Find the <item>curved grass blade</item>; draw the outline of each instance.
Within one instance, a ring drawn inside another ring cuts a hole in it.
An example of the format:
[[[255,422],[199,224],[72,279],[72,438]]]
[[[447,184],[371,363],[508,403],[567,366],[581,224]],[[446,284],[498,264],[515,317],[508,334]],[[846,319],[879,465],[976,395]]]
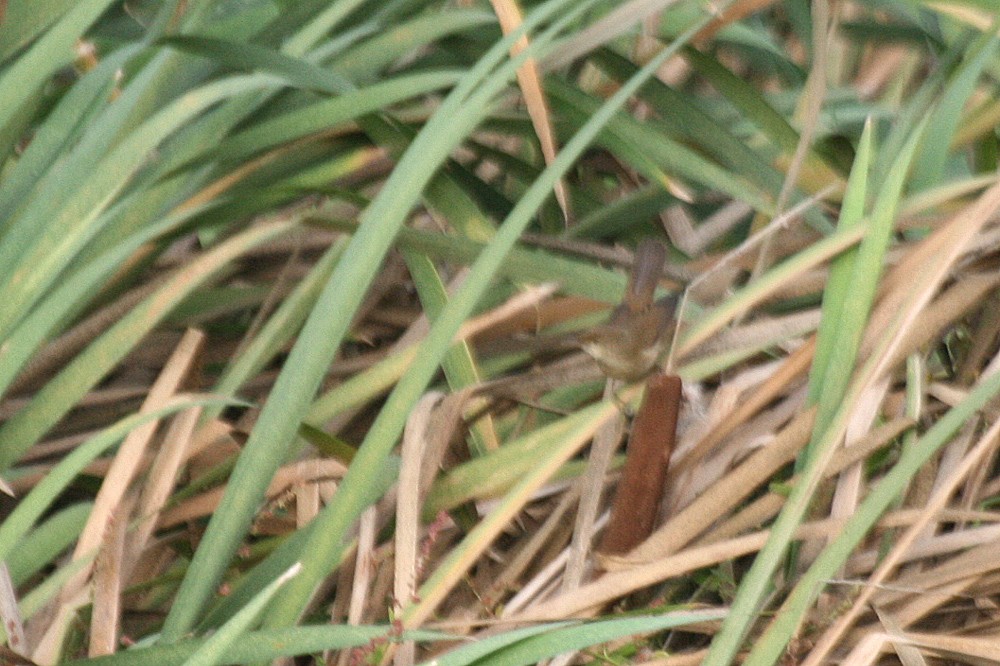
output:
[[[461,288],[447,304],[422,345],[416,360],[390,396],[369,431],[332,502],[314,520],[324,528],[315,532],[303,556],[304,574],[298,578],[280,595],[268,620],[268,626],[289,624],[294,621],[320,581],[340,558],[345,534],[364,505],[364,477],[368,468],[379,465],[397,441],[407,414],[431,380],[461,323],[469,316],[516,241],[550,193],[554,184],[591,143],[601,129],[650,76],[708,21],[702,17],[672,45],[652,59],[642,70],[617,92],[565,146],[560,154],[518,202],[493,239],[477,260]],[[552,2],[543,6],[528,17],[523,26],[530,28],[546,12],[561,8],[560,3]],[[503,84],[521,62],[519,57],[505,65]],[[523,56],[546,42],[544,33],[519,55]],[[445,106],[435,118],[454,126],[454,116],[445,115]],[[584,2],[560,18],[573,20],[575,12],[588,9]],[[478,94],[489,99],[497,88],[487,85]],[[415,141],[407,155],[411,155],[418,145]],[[474,100],[464,100],[465,106],[473,106]],[[509,47],[505,40],[499,47]],[[516,32],[509,37],[518,38]]]
[[[731,663],[750,628],[756,611],[772,581],[772,577],[789,545],[794,531],[804,517],[823,472],[842,434],[847,414],[857,397],[858,383],[866,381],[866,369],[855,377],[851,396],[843,397],[843,387],[833,385],[827,398],[832,404],[820,403],[829,410],[826,424],[822,429],[814,428],[811,451],[802,472],[802,481],[795,486],[773,526],[767,543],[755,559],[750,571],[741,583],[732,606],[732,611],[713,641],[705,663],[711,665]],[[874,270],[871,263],[862,263],[862,258],[869,257],[882,261],[907,174],[925,125],[919,125],[902,153],[896,156],[874,206],[871,225],[875,238],[859,255],[854,274]],[[863,278],[852,280],[871,292],[859,294],[858,303],[846,302],[843,317],[849,321],[866,321],[876,284],[866,285]],[[839,365],[841,375],[846,378],[849,374],[845,368],[853,367],[857,349],[846,346],[844,350],[834,349],[831,364],[838,363],[837,358],[846,358],[849,365]],[[842,397],[834,401],[834,390]]]
[[[224,653],[225,663],[240,664],[263,661],[268,662],[282,658],[320,653],[326,650],[343,650],[367,645],[372,642],[392,638],[394,629],[390,626],[346,626],[314,625],[275,630],[261,630],[246,633]],[[171,645],[136,647],[112,655],[66,662],[66,666],[179,666],[205,643],[205,639],[187,639]],[[400,640],[430,641],[455,640],[456,636],[430,631],[416,631],[403,633]]]
[[[287,223],[276,223],[252,228],[220,245],[192,262],[166,282],[163,286],[93,342],[38,392],[29,403],[0,427],[0,470],[6,469],[45,433],[158,323],[185,297],[237,257],[258,244],[285,233],[295,225]]]
[[[22,107],[30,102],[44,82],[61,67],[70,63],[75,56],[73,45],[113,2],[113,0],[81,0],[73,4],[51,28],[0,76],[0,90],[4,90],[4,102],[0,107],[0,137],[10,130],[8,126]],[[4,146],[4,141],[0,138],[0,146]]]
[[[598,645],[605,642],[622,640],[629,637],[682,627],[689,624],[725,618],[725,611],[674,611],[651,617],[629,617],[593,622],[572,626],[563,626],[531,636],[510,645],[502,647],[474,661],[465,660],[461,648],[434,661],[441,666],[461,666],[473,663],[477,666],[526,666],[540,663],[557,655]],[[502,635],[494,638],[502,638],[507,635]]]
[[[227,653],[231,646],[244,639],[249,629],[257,619],[267,604],[282,586],[297,575],[302,567],[296,563],[266,586],[235,615],[215,632],[188,658],[183,662],[183,666],[213,666],[227,661]]]
[[[6,391],[19,372],[41,346],[56,330],[59,324],[73,317],[88,300],[89,296],[98,292],[103,282],[143,245],[171,231],[198,213],[204,212],[207,208],[191,208],[161,221],[126,239],[121,239],[117,245],[73,273],[25,318],[11,333],[0,350],[0,394]]]
[[[361,225],[310,314],[233,471],[227,489],[185,576],[164,626],[162,641],[176,641],[194,626],[250,524],[269,481],[294,437],[331,359],[342,342],[349,323],[404,220],[438,166],[485,114],[488,103],[513,74],[509,65],[489,81],[488,76],[501,62],[518,33],[492,47],[449,95],[410,146],[380,192],[362,215]],[[267,626],[291,625],[317,582],[338,561],[345,529],[327,526],[322,538],[310,538],[302,558],[304,570],[281,594],[268,614]],[[394,442],[379,436],[378,448],[362,446],[334,499],[313,523],[324,524],[323,516],[339,512],[337,523],[351,523],[356,512],[377,498],[362,477],[380,468]],[[491,83],[473,95],[485,79]],[[558,5],[553,2],[549,10],[552,14]]]
[[[20,501],[15,509],[0,525],[0,560],[6,559],[14,549],[18,547],[30,529],[59,496],[66,487],[91,461],[124,438],[131,431],[142,424],[191,407],[218,404],[246,404],[236,400],[211,397],[176,396],[166,407],[142,414],[135,414],[125,418],[94,436],[75,448],[61,461]]]
[[[150,153],[169,135],[186,122],[211,105],[252,88],[274,86],[275,82],[264,77],[240,77],[209,84],[184,96],[146,122],[99,162],[93,165],[85,181],[77,184],[76,192],[61,206],[53,217],[47,217],[46,202],[42,201],[30,213],[26,212],[23,222],[40,225],[43,233],[28,247],[6,239],[0,250],[0,283],[6,283],[6,307],[0,310],[0,338],[6,337],[12,325],[19,321],[44,295],[85,244],[100,231],[100,223],[109,219],[101,214],[148,159]]]

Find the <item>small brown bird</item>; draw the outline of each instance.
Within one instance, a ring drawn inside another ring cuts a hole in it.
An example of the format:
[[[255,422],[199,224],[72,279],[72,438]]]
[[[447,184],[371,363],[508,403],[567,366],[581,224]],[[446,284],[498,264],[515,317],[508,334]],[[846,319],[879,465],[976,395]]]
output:
[[[673,327],[673,315],[677,300],[675,296],[666,297],[654,302],[655,291],[664,266],[666,251],[661,243],[652,239],[645,239],[638,246],[628,284],[621,304],[614,309],[607,323],[595,327],[580,336],[580,345],[597,363],[608,377],[631,382],[641,379],[651,373],[669,341],[668,331]]]

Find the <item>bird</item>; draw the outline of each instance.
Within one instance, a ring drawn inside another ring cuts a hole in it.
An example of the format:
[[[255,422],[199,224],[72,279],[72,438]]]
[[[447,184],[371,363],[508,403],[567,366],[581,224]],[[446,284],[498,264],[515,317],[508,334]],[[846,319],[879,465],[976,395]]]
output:
[[[579,336],[579,346],[593,358],[608,378],[632,382],[640,380],[651,374],[669,342],[668,332],[673,328],[677,298],[673,295],[654,300],[656,290],[666,258],[666,248],[656,239],[646,238],[637,247],[631,272],[621,303],[613,309],[607,322],[595,326]]]

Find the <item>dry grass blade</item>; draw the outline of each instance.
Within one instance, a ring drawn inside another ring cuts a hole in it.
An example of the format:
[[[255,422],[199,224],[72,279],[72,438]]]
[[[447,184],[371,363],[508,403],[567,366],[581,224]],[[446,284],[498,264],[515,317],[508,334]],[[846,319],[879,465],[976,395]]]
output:
[[[680,204],[669,207],[660,217],[669,238],[674,245],[690,256],[699,256],[712,244],[728,233],[753,210],[743,202],[733,202],[699,223],[696,227],[686,209]]]
[[[624,430],[624,416],[619,414],[605,423],[595,435],[588,458],[586,471],[578,482],[579,488],[577,492],[580,498],[565,570],[562,581],[563,591],[570,591],[578,587],[586,576],[588,563],[593,547],[598,514],[601,507],[606,478],[614,452],[620,444]],[[615,391],[620,387],[620,382],[609,380],[605,386],[605,400],[613,400]]]
[[[964,275],[933,301],[925,310],[919,321],[906,330],[906,336],[890,363],[895,364],[902,362],[905,357],[926,346],[935,339],[939,338],[946,329],[973,311],[1000,283],[1000,271],[983,274],[974,274]]]
[[[106,536],[94,563],[93,580],[93,608],[91,616],[90,637],[88,648],[88,656],[92,657],[113,654],[118,650],[121,610],[121,593],[126,583],[123,564],[128,520],[136,499],[132,496],[121,503],[108,524]]]
[[[699,33],[696,39],[696,43],[703,44],[709,42],[719,30],[759,11],[773,4],[777,0],[739,0],[720,12],[717,18]]]
[[[777,200],[776,207],[779,213],[783,211],[799,181],[802,169],[811,149],[827,89],[827,55],[834,28],[829,16],[829,6],[827,0],[816,0],[813,4],[811,14],[813,23],[812,36],[814,46],[811,66],[802,97],[799,102],[799,112],[801,129],[798,143],[792,156]],[[770,264],[774,235],[769,235],[763,240],[753,271],[754,276],[760,275]]]
[[[540,70],[537,61],[533,58],[529,58],[518,68],[517,76],[525,104],[540,144],[545,163],[550,164],[554,161],[558,150],[551,116],[542,87]],[[515,0],[490,0],[505,35],[517,30],[523,22],[522,13]],[[563,212],[567,224],[573,217],[565,183],[559,178],[554,189],[556,198]],[[511,48],[511,53],[514,57],[528,46],[528,37],[524,36]]]
[[[438,567],[421,589],[420,600],[403,618],[404,626],[412,627],[421,625],[447,594],[512,519],[524,506],[535,492],[609,420],[618,416],[617,407],[604,403],[584,410],[566,419],[571,427],[567,432],[562,433],[556,445],[552,447],[508,494],[503,505],[482,520]],[[561,424],[561,431],[568,426]]]
[[[421,508],[423,504],[422,489],[427,487],[429,479],[422,479],[421,475],[425,470],[424,460],[433,412],[443,396],[436,393],[430,393],[421,400],[410,415],[404,435],[401,451],[401,468],[398,485],[396,508],[395,559],[394,574],[394,599],[402,611],[417,601],[418,580],[420,567],[419,549]],[[404,642],[396,651],[394,662],[397,666],[411,666],[415,659],[415,645],[411,642]]]
[[[50,619],[44,634],[31,656],[33,660],[40,664],[53,664],[57,662],[66,633],[75,620],[76,615],[80,609],[91,603],[92,597],[86,590],[80,589],[75,596],[58,605],[54,616]]]
[[[595,581],[586,584],[571,592],[548,599],[516,614],[505,616],[512,622],[538,622],[578,616],[591,609],[599,607],[621,597],[664,581],[685,575],[690,572],[743,556],[758,551],[766,542],[769,534],[765,531],[752,533],[724,541],[693,547],[655,561],[623,570],[608,573]],[[837,521],[825,520],[803,524],[795,533],[797,539],[824,537],[833,533],[838,526]]]
[[[327,480],[341,478],[347,469],[342,462],[331,459],[305,460],[284,466],[277,471],[266,492],[267,497],[272,500],[279,498],[301,484],[322,483]],[[209,516],[215,511],[224,489],[220,487],[205,491],[161,511],[156,525],[157,529],[168,529]],[[226,439],[218,441],[206,454],[209,469],[237,452],[233,441]],[[190,463],[198,470],[204,462],[196,459]]]
[[[918,314],[926,303],[930,301],[937,289],[963,253],[971,240],[989,221],[1000,205],[1000,182],[997,182],[980,196],[975,202],[961,211],[908,254],[887,276],[883,288],[887,295],[872,316],[870,331],[883,331],[889,321],[896,319],[894,329],[899,332],[894,343],[883,357],[874,375],[878,376],[889,370],[903,344],[907,330],[911,330]],[[902,311],[906,313],[904,317],[897,319],[897,314]]]
[[[812,666],[821,663],[839,639],[867,606],[869,600],[877,590],[877,586],[883,583],[893,571],[906,551],[917,539],[939,510],[943,509],[957,487],[974,468],[989,454],[994,453],[1000,441],[1000,421],[997,421],[987,432],[975,446],[963,459],[961,464],[936,491],[928,503],[921,519],[909,527],[904,535],[897,540],[893,548],[868,580],[868,584],[855,601],[850,610],[839,618],[836,622],[820,640],[804,666]]]
[[[831,478],[881,449],[902,433],[915,425],[912,420],[901,418],[885,424],[866,435],[864,439],[838,451],[824,473],[824,478]],[[780,511],[785,499],[781,493],[769,492],[740,509],[736,514],[716,527],[705,537],[704,541],[729,538],[770,520]],[[836,524],[842,524],[842,519],[836,519]],[[792,477],[789,482],[794,482],[797,477]]]
[[[561,545],[562,540],[556,537],[560,531],[565,531],[566,516],[578,501],[577,486],[573,486],[564,493],[558,504],[549,514],[541,525],[532,534],[529,540],[520,546],[501,573],[493,582],[483,595],[483,602],[491,608],[506,594],[525,573],[544,548],[552,546],[550,544]],[[512,599],[505,607],[513,610],[516,604]],[[528,590],[531,584],[523,586],[522,590]],[[561,567],[564,562],[556,560]],[[530,596],[525,594],[523,598]]]
[[[677,4],[679,0],[630,0],[573,37],[568,43],[564,45],[552,56],[545,61],[546,69],[558,69],[572,62],[582,55],[612,40],[642,20]],[[721,9],[731,4],[723,0],[719,4]]]
[[[354,555],[355,564],[350,570],[353,576],[350,587],[350,597],[347,616],[347,624],[360,625],[365,621],[373,586],[373,581],[377,573],[375,551],[378,509],[374,506],[368,508],[359,519],[357,544]],[[340,655],[340,663],[348,663],[354,657],[346,651]],[[402,654],[406,655],[405,645]]]
[[[160,281],[152,281],[126,293],[108,305],[102,308],[59,338],[48,345],[24,367],[11,387],[10,392],[16,395],[37,383],[39,379],[52,374],[112,324],[150,295],[160,286]]]
[[[73,556],[78,558],[99,545],[108,529],[111,519],[137,474],[158,424],[154,421],[134,430],[120,447],[95,502],[95,507],[82,532]],[[166,364],[143,404],[143,410],[150,411],[160,407],[183,387],[195,368],[203,336],[193,330],[180,344]],[[72,597],[83,584],[86,574],[82,572],[64,588],[64,597]]]
[[[897,655],[904,666],[927,666],[927,662],[919,650],[906,642],[902,631],[891,615],[876,607],[875,611],[887,634],[892,637],[891,644],[895,650]]]
[[[811,338],[797,349],[783,361],[781,367],[775,372],[744,401],[739,402],[733,411],[727,414],[686,453],[670,472],[669,479],[675,479],[693,468],[719,444],[727,437],[787,389],[790,384],[807,370],[812,359],[815,348],[815,337]]]
[[[139,522],[126,545],[125,564],[126,573],[133,568],[152,537],[158,517],[166,504],[174,487],[180,468],[191,448],[191,444],[201,413],[201,409],[191,409],[173,419],[164,436],[162,444],[149,466],[146,481],[141,488],[136,512]]]
[[[997,636],[955,636],[917,632],[907,632],[899,640],[905,640],[908,644],[920,647],[933,652],[940,658],[957,660],[961,663],[974,664],[995,664],[1000,662],[1000,648],[997,644]]]
[[[5,563],[0,563],[0,621],[2,621],[6,636],[7,646],[17,655],[26,656],[29,652],[23,624],[18,604],[17,595],[11,580],[9,570]]]
[[[163,438],[161,445],[148,469],[145,483],[140,490],[137,514],[140,522],[126,546],[125,563],[126,579],[149,541],[154,531],[157,517],[170,496],[182,464],[192,451],[191,445],[201,414],[201,409],[192,409],[183,413],[172,420]],[[191,359],[197,359],[204,346],[204,334],[195,330],[189,330],[182,341],[182,348],[188,351]]]
[[[984,535],[980,543],[972,546],[945,560],[922,569],[902,572],[894,582],[893,588],[883,590],[879,593],[878,600],[880,604],[899,606],[919,595],[940,597],[936,588],[944,588],[958,582],[981,577],[994,571],[1000,566],[993,555],[995,551],[996,525],[984,529],[992,532]],[[863,562],[864,570],[869,570],[875,565],[875,558],[865,557],[869,562]],[[918,553],[923,557],[941,554],[934,552]],[[908,618],[915,615],[907,610]]]

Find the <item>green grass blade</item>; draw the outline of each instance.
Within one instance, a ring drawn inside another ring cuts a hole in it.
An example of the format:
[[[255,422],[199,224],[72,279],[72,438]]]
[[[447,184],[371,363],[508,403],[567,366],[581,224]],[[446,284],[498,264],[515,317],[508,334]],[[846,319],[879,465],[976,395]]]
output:
[[[392,393],[370,429],[334,499],[314,520],[324,525],[323,537],[310,540],[307,552],[303,554],[304,574],[290,585],[275,603],[275,611],[268,619],[268,623],[282,625],[293,622],[319,582],[340,558],[345,534],[364,506],[364,478],[369,467],[379,465],[397,441],[407,414],[434,375],[456,332],[485,292],[512,247],[545,199],[549,196],[556,181],[565,173],[632,94],[670,57],[710,19],[704,18],[685,33],[683,37],[655,57],[634,77],[617,92],[564,147],[558,156],[519,201],[490,244],[478,258],[461,288],[448,303],[432,328],[414,363]],[[525,23],[527,27],[544,13],[537,9]],[[541,9],[552,11],[561,6],[557,3],[543,5]],[[435,119],[448,117],[449,125],[455,126],[455,117],[436,114]],[[480,95],[492,95],[493,90],[486,88]],[[586,9],[586,5],[577,5],[574,10]],[[517,64],[516,60],[508,64],[508,70]],[[416,140],[407,155],[417,148]],[[393,176],[402,171],[402,163]],[[512,76],[514,71],[507,71],[505,76]],[[465,104],[474,104],[471,97]]]
[[[5,337],[13,324],[20,320],[31,307],[40,300],[81,249],[101,228],[100,222],[109,218],[101,214],[148,159],[150,153],[172,132],[206,108],[226,98],[252,88],[273,86],[274,82],[262,77],[240,77],[210,84],[186,95],[149,120],[92,168],[89,177],[78,185],[77,192],[51,217],[45,216],[47,203],[41,202],[34,215],[25,215],[25,222],[40,225],[44,230],[29,248],[6,240],[0,250],[0,281],[9,285],[6,292],[7,306],[0,313],[0,338]]]
[[[50,565],[57,556],[74,544],[93,507],[93,502],[76,503],[60,510],[47,518],[23,538],[19,546],[7,555],[6,562],[13,584],[18,587],[42,569]]]
[[[53,335],[59,324],[72,318],[89,300],[91,296],[99,291],[103,282],[117,270],[142,246],[168,233],[204,209],[192,208],[165,219],[128,238],[123,239],[114,247],[70,275],[13,330],[0,350],[0,394],[4,393],[21,370],[46,339]]]
[[[332,99],[323,100],[258,123],[246,130],[222,142],[217,149],[210,150],[203,156],[207,159],[220,158],[233,162],[239,162],[266,149],[333,127],[387,107],[401,101],[453,86],[460,77],[456,72],[443,71],[402,76],[380,82],[360,90],[348,92]]]
[[[240,404],[235,400],[210,397],[193,397],[187,396],[174,399],[165,407],[146,413],[129,416],[94,436],[75,448],[62,460],[21,500],[13,511],[0,525],[0,560],[5,560],[23,541],[24,537],[73,479],[81,473],[86,466],[104,452],[116,444],[135,428],[143,424],[191,407],[214,404]]]
[[[244,383],[250,379],[272,359],[294,335],[299,328],[317,299],[321,288],[328,280],[330,275],[342,256],[347,243],[340,239],[330,247],[310,271],[308,276],[298,283],[292,293],[284,299],[281,304],[239,356],[226,367],[215,386],[215,391],[223,395],[234,395]],[[208,420],[213,416],[206,411],[204,418]]]
[[[852,374],[844,369],[854,367],[858,340],[848,340],[846,344],[834,348],[829,367],[840,367],[839,374],[828,377],[820,399],[820,413],[826,420],[824,427],[814,426],[811,449],[802,473],[802,481],[795,486],[774,524],[767,543],[758,554],[750,571],[742,581],[732,605],[732,611],[714,639],[705,663],[711,665],[731,663],[750,629],[757,610],[773,580],[773,575],[791,542],[793,533],[805,515],[827,462],[836,444],[847,407],[854,401],[844,399],[844,390]],[[872,242],[866,237],[859,251],[852,282],[859,289],[844,306],[842,320],[862,325],[867,319],[878,281],[869,281],[864,274],[881,271],[882,262],[909,167],[922,133],[920,126],[911,138],[905,150],[893,160],[890,175],[880,190],[870,219]]]
[[[429,662],[422,662],[420,666],[465,666],[471,664],[478,664],[481,659],[485,659],[512,645],[537,635],[547,633],[574,624],[570,622],[553,622],[549,623],[519,628],[471,642],[449,651]]]
[[[691,142],[713,158],[716,162],[773,193],[776,197],[782,186],[783,176],[767,159],[775,157],[752,147],[733,134],[729,128],[694,103],[691,98],[658,79],[654,79],[642,90],[642,95],[653,107],[661,110],[661,119],[648,121],[662,132],[667,133],[681,141]],[[599,67],[617,80],[629,76],[636,66],[618,53],[605,49],[594,55]]]
[[[281,543],[264,561],[240,578],[232,581],[230,593],[218,600],[198,626],[198,631],[209,631],[220,625],[239,611],[260,588],[298,560],[305,544],[317,527],[314,520],[303,528],[296,531]],[[368,481],[371,493],[378,498],[390,489],[398,477],[400,462],[398,456],[390,456]]]
[[[50,608],[53,601],[57,599],[66,583],[84,569],[92,565],[96,557],[96,552],[69,561],[44,579],[44,581],[30,591],[20,600],[19,607],[23,620],[27,620],[43,610]],[[78,529],[85,520],[85,518],[77,525]]]
[[[0,107],[0,136],[4,133],[18,111],[32,100],[44,82],[60,68],[72,62],[75,57],[74,44],[100,15],[112,4],[113,0],[79,0],[21,56],[0,76],[0,90],[4,90],[4,102]],[[11,24],[11,29],[18,27]]]
[[[0,218],[3,232],[9,228],[16,210],[29,199],[31,190],[37,185],[41,174],[47,173],[70,147],[73,140],[83,130],[97,110],[103,108],[107,103],[114,84],[115,72],[123,66],[134,50],[123,50],[107,58],[97,67],[70,89],[55,109],[36,131],[31,142],[15,164],[0,182]]]
[[[209,58],[228,68],[239,70],[258,70],[280,78],[287,85],[326,94],[339,94],[353,90],[353,84],[337,72],[322,68],[300,59],[257,45],[196,36],[173,36],[161,40],[161,45],[169,46],[190,54]]]
[[[428,494],[424,511],[426,515],[435,516],[440,510],[448,511],[471,499],[495,497],[506,491],[536,467],[538,458],[545,454],[545,450],[553,441],[566,439],[572,423],[566,419],[560,420],[508,442],[495,451],[457,466],[435,482]]]
[[[193,261],[76,356],[60,373],[35,394],[30,402],[0,427],[0,470],[6,469],[55,424],[67,411],[129,352],[159,322],[186,296],[237,257],[258,244],[287,232],[293,226],[284,222],[251,228]]]
[[[13,0],[7,4],[4,20],[0,26],[0,63],[4,62],[13,53],[25,47],[46,29],[77,4],[75,0]]]
[[[403,250],[402,255],[412,278],[424,310],[432,324],[448,299],[445,286],[436,268],[427,256]],[[459,341],[448,351],[442,361],[442,367],[450,388],[454,391],[477,383],[482,379],[470,345],[464,341]],[[489,433],[483,432],[483,421],[478,421],[473,427],[470,437],[470,451],[475,456],[485,454],[490,448],[487,442],[493,439]]]
[[[573,650],[580,650],[610,641],[619,641],[632,636],[652,633],[669,629],[682,628],[687,625],[709,620],[717,620],[725,616],[724,611],[676,611],[650,617],[626,617],[587,623],[575,626],[561,627],[526,638],[505,648],[497,649],[492,653],[474,662],[458,660],[436,660],[438,664],[455,666],[474,663],[478,666],[528,666]]]
[[[861,241],[865,234],[863,229],[856,228],[837,232],[813,244],[795,255],[784,260],[758,279],[748,284],[733,296],[692,324],[678,342],[677,351],[683,353],[694,348],[724,328],[727,324],[775,291],[787,284],[797,276],[843,252]]]
[[[985,378],[957,405],[951,409],[911,446],[904,448],[899,460],[868,494],[850,518],[842,531],[823,551],[797,583],[779,611],[777,616],[751,652],[744,664],[748,666],[762,666],[776,663],[806,615],[809,607],[823,589],[826,582],[833,578],[882,515],[904,492],[921,467],[956,435],[963,426],[1000,393],[1000,372]]]
[[[613,153],[620,155],[653,182],[660,183],[666,190],[669,183],[668,173],[690,180],[708,189],[716,189],[749,204],[759,211],[769,214],[773,213],[773,206],[767,194],[749,180],[706,158],[694,150],[671,138],[662,131],[622,113],[615,117],[601,134],[600,143]],[[584,123],[598,107],[601,102],[575,88],[564,83],[553,82],[550,86],[553,106],[557,111],[578,123]]]
[[[336,26],[360,6],[364,4],[364,0],[340,0],[332,2],[292,37],[285,41],[282,47],[283,52],[292,56],[303,56],[309,49],[314,47],[323,37],[331,33]]]
[[[823,295],[822,316],[817,336],[817,346],[809,376],[809,395],[812,402],[819,402],[826,386],[826,379],[834,349],[843,343],[853,345],[856,349],[858,331],[863,327],[863,321],[843,322],[842,317],[846,302],[854,297],[852,279],[865,279],[865,275],[859,271],[859,248],[850,248],[831,262],[830,274]],[[854,229],[864,224],[873,145],[873,126],[869,120],[858,146],[855,160],[844,195],[838,226],[840,230]],[[845,341],[842,336],[846,330],[851,330],[850,337]],[[878,272],[873,280],[877,282]]]
[[[894,161],[874,202],[869,218],[868,231],[858,250],[849,278],[846,271],[836,277],[843,279],[829,286],[843,290],[834,293],[834,304],[840,306],[831,314],[826,371],[815,384],[810,377],[810,390],[816,389],[818,408],[813,438],[807,451],[811,451],[823,436],[834,414],[839,408],[852,375],[844,369],[856,367],[858,351],[875,298],[902,193],[913,158],[923,136],[924,125],[920,125],[908,143]],[[829,372],[829,368],[838,368],[838,372]],[[810,454],[806,454],[806,464]]]
[[[538,453],[529,459],[535,463],[523,472],[495,509],[477,523],[460,542],[452,547],[417,592],[417,601],[405,607],[402,614],[403,627],[419,626],[431,615],[447,594],[467,573],[476,560],[525,506],[542,485],[555,475],[558,470],[591,439],[601,425],[616,416],[617,407],[609,402],[601,402],[584,408],[565,418],[537,430]]]
[[[696,70],[723,94],[728,101],[738,107],[744,117],[752,121],[779,149],[788,154],[793,154],[799,141],[798,133],[784,117],[748,82],[733,74],[713,57],[693,48],[684,50],[684,56]]]
[[[342,342],[349,323],[400,227],[436,169],[465,135],[479,122],[493,96],[513,74],[513,70],[498,78],[474,101],[468,97],[504,58],[517,35],[512,35],[492,48],[449,95],[412,144],[376,198],[363,213],[361,225],[310,314],[235,467],[225,493],[178,592],[177,600],[166,620],[162,640],[174,642],[193,627],[247,530],[267,485],[289,446],[330,362]],[[291,624],[314,585],[338,559],[344,531],[337,528],[324,536],[324,544],[317,551],[310,540],[302,574],[279,597],[269,613],[268,626]],[[381,441],[379,451],[360,450],[334,500],[314,522],[346,502],[353,510],[341,510],[341,519],[349,521],[363,506],[375,499],[369,485],[355,478],[380,469],[393,442]],[[273,622],[276,614],[283,620]]]
[[[373,642],[396,638],[392,626],[337,626],[323,625],[297,627],[279,630],[260,630],[246,633],[225,652],[225,663],[240,664],[262,661],[268,662],[282,658],[319,653],[328,650],[343,650],[363,647]],[[66,662],[64,666],[179,666],[205,643],[205,638],[183,640],[172,645],[136,647],[112,655]],[[432,631],[405,632],[399,639],[422,641],[456,640],[454,636]]]
[[[496,15],[474,9],[459,10],[419,16],[407,22],[391,26],[354,46],[335,58],[333,62],[337,69],[353,80],[362,80],[377,73],[408,53],[416,51],[426,44],[438,42],[441,38],[474,30],[485,31],[488,26],[497,26]],[[495,27],[499,36],[499,28]]]
[[[215,632],[188,658],[183,662],[183,666],[216,666],[227,661],[227,653],[231,646],[244,639],[250,628],[280,588],[300,572],[300,566],[296,563],[259,592],[235,615]]]
[[[910,187],[914,191],[921,191],[941,184],[955,132],[965,116],[963,110],[969,98],[975,91],[985,68],[996,65],[996,56],[1000,42],[996,35],[996,25],[986,31],[968,51],[963,62],[952,76],[940,96],[940,100],[931,114],[926,129],[926,138],[914,166]]]

